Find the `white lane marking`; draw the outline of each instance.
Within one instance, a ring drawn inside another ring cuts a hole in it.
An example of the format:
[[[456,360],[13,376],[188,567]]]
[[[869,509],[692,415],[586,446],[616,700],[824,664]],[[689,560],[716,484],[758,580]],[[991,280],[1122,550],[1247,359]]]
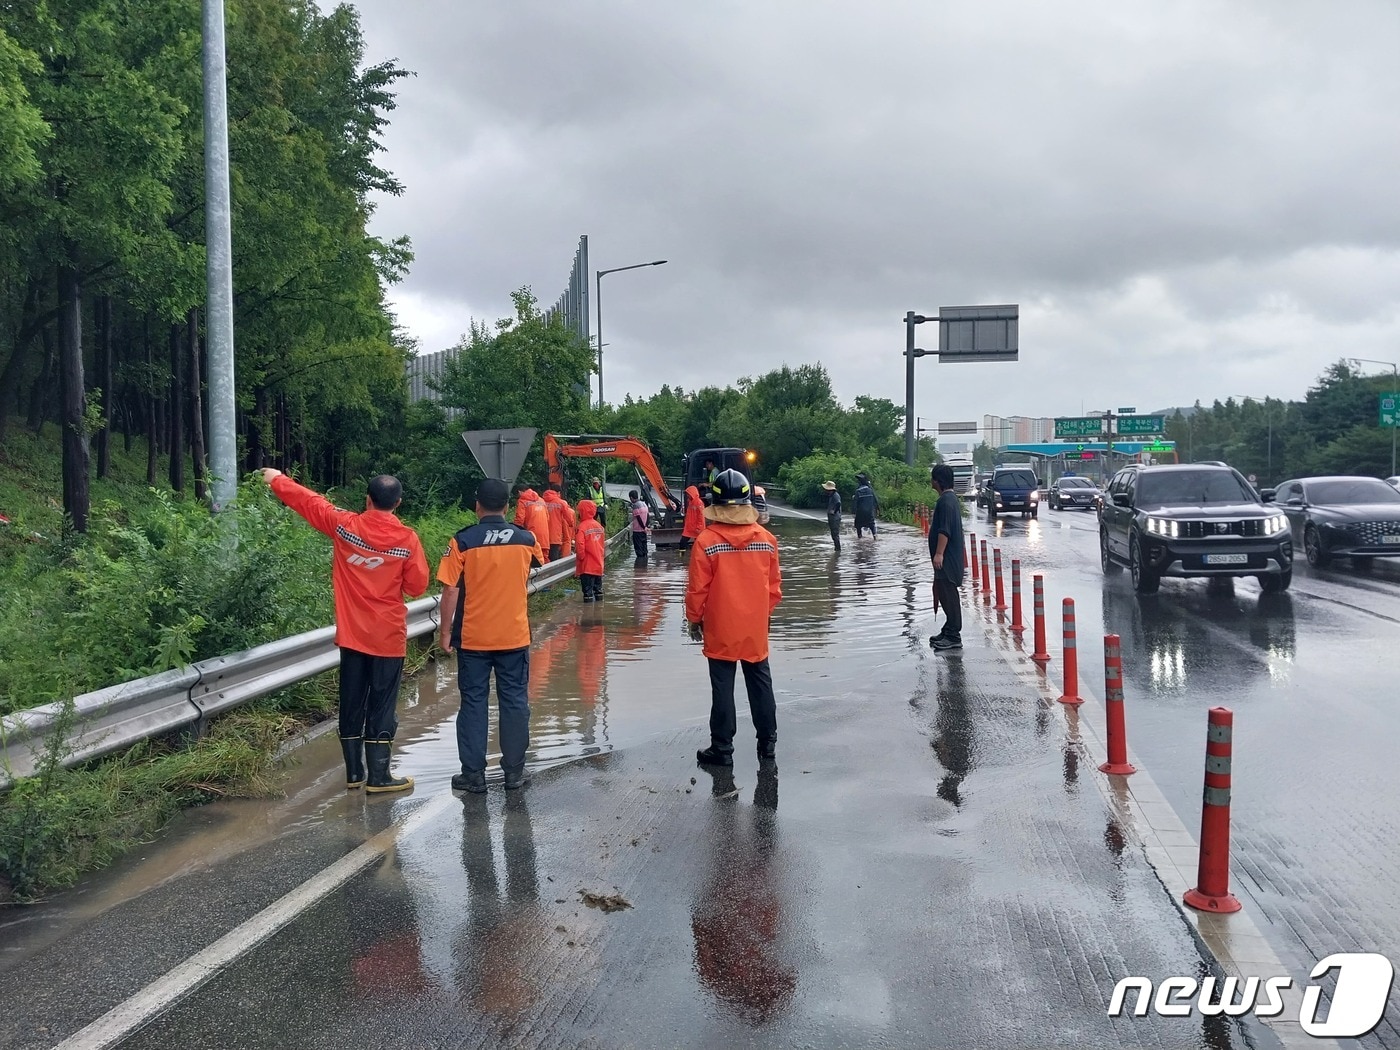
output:
[[[412,812],[402,823],[385,829],[292,890],[201,951],[193,955],[58,1045],[55,1050],[102,1050],[111,1047],[220,973],[227,966],[275,934],[392,848],[400,837],[407,837],[458,800],[449,794],[434,798]]]

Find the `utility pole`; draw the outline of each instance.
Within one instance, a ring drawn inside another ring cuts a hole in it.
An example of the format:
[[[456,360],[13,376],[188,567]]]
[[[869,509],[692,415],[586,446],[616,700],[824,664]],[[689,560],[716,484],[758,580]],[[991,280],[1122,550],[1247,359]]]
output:
[[[212,511],[218,514],[236,498],[238,482],[232,284],[231,219],[228,160],[224,0],[203,0],[203,78],[205,175],[206,185],[206,310],[210,431],[209,436],[210,470],[212,477]]]

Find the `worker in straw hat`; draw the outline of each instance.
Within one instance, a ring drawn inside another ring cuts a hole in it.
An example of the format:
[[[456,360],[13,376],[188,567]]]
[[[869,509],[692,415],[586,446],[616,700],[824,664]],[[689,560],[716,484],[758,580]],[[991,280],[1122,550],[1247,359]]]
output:
[[[839,551],[841,547],[840,536],[841,524],[842,501],[835,482],[828,480],[823,483],[822,488],[827,494],[827,505],[826,509],[828,523],[835,549]]]
[[[781,579],[776,538],[758,523],[748,480],[738,470],[728,469],[719,473],[710,486],[713,504],[705,509],[706,528],[694,540],[688,571],[685,612],[691,638],[703,642],[703,651],[708,660],[712,697],[709,747],[696,753],[700,764],[728,767],[733,765],[733,742],[736,730],[734,691],[736,672],[741,665],[757,740],[759,763],[774,760],[776,743],[776,707],[769,662],[769,630],[772,612],[781,599]]]

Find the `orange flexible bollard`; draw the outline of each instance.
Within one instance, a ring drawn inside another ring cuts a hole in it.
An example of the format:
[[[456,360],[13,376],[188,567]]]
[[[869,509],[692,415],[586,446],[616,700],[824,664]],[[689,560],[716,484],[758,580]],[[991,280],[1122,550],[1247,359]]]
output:
[[[978,550],[978,542],[976,534],[969,534],[970,542],[970,558],[968,563],[970,564],[973,587],[974,592],[976,590],[979,573]]]
[[[994,607],[997,612],[1004,612],[1008,608],[1005,598],[1003,576],[1002,556],[999,547],[994,552],[995,592],[996,601]]]
[[[1063,694],[1057,699],[1063,704],[1078,705],[1084,702],[1078,694],[1077,653],[1074,601],[1070,598],[1065,598],[1062,603],[1063,611]]]
[[[1036,573],[1033,578],[1034,651],[1030,658],[1042,667],[1050,661],[1047,644],[1047,635],[1044,596],[1044,576]]]
[[[1128,762],[1127,751],[1120,636],[1115,634],[1107,634],[1104,639],[1105,693],[1108,760],[1099,766],[1101,772],[1118,775],[1127,775],[1136,772],[1135,767]]]
[[[1021,564],[1019,559],[1012,559],[1011,564],[1012,608],[1012,621],[1009,629],[1019,635],[1025,631],[1025,626],[1022,620],[1023,613],[1021,587]]]
[[[991,595],[990,568],[990,561],[988,553],[988,544],[986,540],[980,541],[981,549],[981,554],[982,592],[985,597]]]
[[[1232,913],[1242,909],[1240,901],[1229,892],[1230,807],[1233,713],[1229,708],[1215,707],[1208,711],[1208,728],[1197,886],[1184,895],[1184,902],[1193,908],[1218,913]]]

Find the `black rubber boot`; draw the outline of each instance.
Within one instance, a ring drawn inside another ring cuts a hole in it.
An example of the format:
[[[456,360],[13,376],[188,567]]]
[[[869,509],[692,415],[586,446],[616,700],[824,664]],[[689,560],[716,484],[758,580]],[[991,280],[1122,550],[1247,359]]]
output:
[[[524,766],[514,769],[504,769],[504,786],[505,790],[509,791],[521,789],[529,783],[529,779],[525,772]]]
[[[366,772],[364,758],[363,741],[361,737],[342,737],[341,741],[346,769],[346,789],[355,789],[365,786],[366,780]]]
[[[757,743],[757,756],[760,760],[767,759],[775,759],[776,755],[776,736],[771,738],[765,739],[760,738]]]
[[[451,789],[458,791],[463,791],[476,794],[486,793],[487,787],[484,771],[475,771],[455,774],[451,779]]]
[[[697,751],[697,763],[704,765],[711,765],[723,767],[733,767],[733,751],[732,744],[725,744],[712,740],[711,746],[706,749]]]
[[[368,769],[368,778],[365,790],[369,792],[391,792],[411,789],[415,783],[412,777],[393,777],[389,772],[391,745],[391,741],[375,741],[365,740],[364,745]]]

